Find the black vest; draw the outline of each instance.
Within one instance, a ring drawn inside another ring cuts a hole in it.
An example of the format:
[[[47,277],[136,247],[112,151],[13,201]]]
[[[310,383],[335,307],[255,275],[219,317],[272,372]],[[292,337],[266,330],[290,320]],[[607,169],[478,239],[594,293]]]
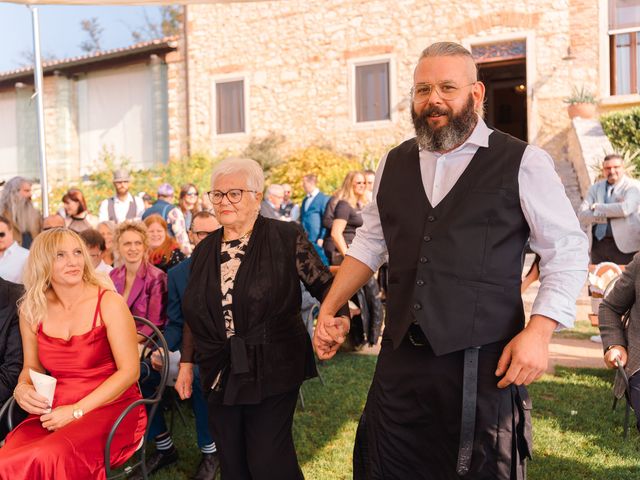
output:
[[[454,186],[435,208],[430,205],[422,184],[418,147],[415,139],[408,140],[389,152],[381,179],[377,200],[384,236],[389,254],[389,278],[386,329],[396,347],[400,344],[410,324],[415,321],[419,324],[437,355],[512,338],[524,327],[524,312],[520,292],[523,250],[529,234],[529,228],[520,206],[518,175],[526,144],[495,129],[489,137],[489,148],[480,147]]]

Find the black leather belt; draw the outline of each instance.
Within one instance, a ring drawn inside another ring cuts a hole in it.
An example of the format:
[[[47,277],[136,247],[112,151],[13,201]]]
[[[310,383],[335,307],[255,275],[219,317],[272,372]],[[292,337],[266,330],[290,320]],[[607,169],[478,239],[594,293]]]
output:
[[[461,476],[465,475],[469,472],[471,461],[475,432],[476,412],[477,390],[477,380],[478,360],[480,347],[472,347],[465,350],[464,357],[463,388],[461,426],[460,439],[456,472]]]

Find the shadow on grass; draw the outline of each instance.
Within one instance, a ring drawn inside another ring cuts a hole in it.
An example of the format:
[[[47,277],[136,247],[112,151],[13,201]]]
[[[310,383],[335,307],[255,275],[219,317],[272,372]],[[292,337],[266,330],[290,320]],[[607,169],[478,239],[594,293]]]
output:
[[[640,466],[594,466],[580,462],[572,458],[561,457],[554,455],[545,455],[528,464],[528,480],[634,480],[640,478]],[[559,444],[558,449],[563,448]]]

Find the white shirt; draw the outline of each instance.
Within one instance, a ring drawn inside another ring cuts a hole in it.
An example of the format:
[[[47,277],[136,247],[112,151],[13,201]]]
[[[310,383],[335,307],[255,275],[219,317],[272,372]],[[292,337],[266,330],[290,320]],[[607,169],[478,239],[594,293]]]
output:
[[[530,248],[540,255],[540,288],[530,313],[549,317],[566,327],[572,327],[575,319],[577,298],[586,279],[588,260],[588,241],[578,222],[550,156],[540,148],[528,145],[523,155],[518,176],[520,204],[530,230]],[[430,203],[434,207],[446,196],[469,164],[479,147],[487,147],[489,136],[492,132],[480,118],[472,133],[462,146],[445,154],[421,150],[419,154],[422,181]],[[373,201],[362,210],[363,226],[359,228],[347,254],[366,264],[374,272],[387,260],[387,249],[383,234],[376,198],[381,177],[386,161],[386,154],[378,166],[373,193]]]
[[[126,216],[129,210],[129,206],[132,201],[134,201],[136,206],[136,214],[135,219],[139,221],[144,211],[144,203],[142,199],[138,197],[135,197],[129,192],[127,198],[123,201],[119,199],[117,195],[113,196],[114,202],[114,208],[117,224],[126,220]],[[108,207],[109,199],[106,199],[101,202],[99,209],[99,222],[108,221],[109,217]]]
[[[307,206],[311,204],[316,196],[318,195],[320,191],[319,188],[315,187],[311,192],[306,195],[306,204]]]
[[[113,268],[113,267],[107,264],[102,260],[101,260],[99,264],[95,269],[95,271],[100,272],[107,274],[109,274]]]
[[[22,247],[15,241],[10,247],[6,249],[0,260],[0,277],[11,282],[21,284],[23,283],[23,272],[30,251]]]

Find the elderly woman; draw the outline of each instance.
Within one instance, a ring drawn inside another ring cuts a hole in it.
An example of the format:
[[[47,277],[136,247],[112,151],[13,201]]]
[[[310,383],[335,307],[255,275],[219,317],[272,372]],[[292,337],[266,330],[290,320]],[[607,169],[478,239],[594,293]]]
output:
[[[332,277],[301,229],[295,224],[258,216],[264,183],[264,173],[255,161],[247,159],[227,159],[216,165],[212,174],[210,196],[216,216],[222,227],[201,241],[192,256],[190,278],[183,299],[183,310],[187,326],[183,342],[181,368],[176,388],[183,398],[191,394],[191,367],[195,349],[204,392],[210,392],[208,397],[210,429],[219,451],[223,478],[292,480],[302,478],[293,442],[291,428],[299,388],[304,380],[317,375],[311,344],[300,314],[301,297],[300,280],[317,299],[322,299],[329,288]],[[346,305],[339,315],[349,315]]]
[[[125,303],[101,277],[96,276],[84,243],[76,233],[64,228],[55,228],[40,234],[34,241],[25,272],[26,293],[20,306],[20,326],[24,355],[24,365],[14,392],[15,401],[30,415],[7,436],[6,444],[0,449],[0,479],[78,479],[105,479],[104,452],[107,436],[114,422],[128,405],[141,398],[137,384],[139,368],[135,323]],[[123,464],[137,449],[146,425],[145,409],[141,405],[124,419],[111,447],[111,464]],[[52,402],[37,392],[32,381],[31,370],[42,373],[48,372],[57,382]]]

